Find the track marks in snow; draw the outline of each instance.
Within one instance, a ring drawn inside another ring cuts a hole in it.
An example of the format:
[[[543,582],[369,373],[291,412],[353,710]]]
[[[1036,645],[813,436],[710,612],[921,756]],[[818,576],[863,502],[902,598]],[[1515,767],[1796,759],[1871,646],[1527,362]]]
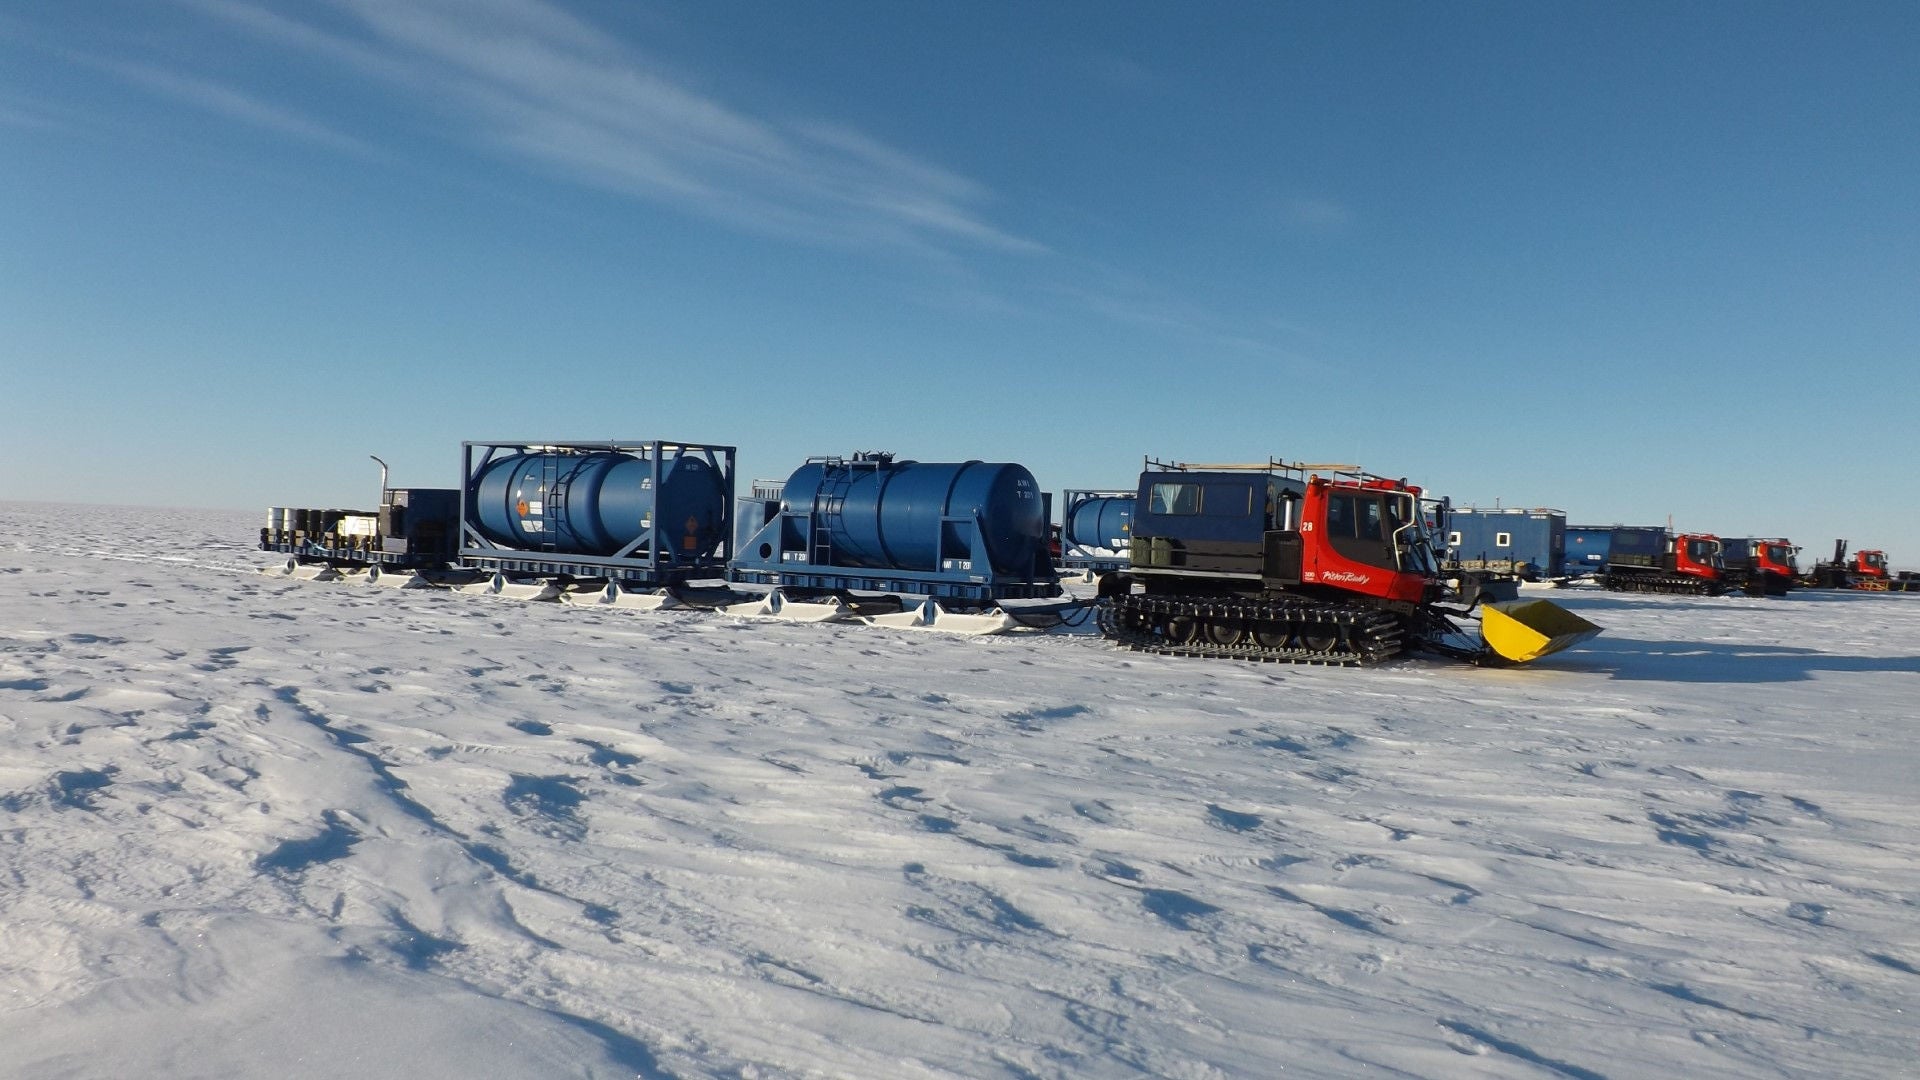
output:
[[[531,1002],[597,1036],[640,1075],[1129,1075],[1263,1075],[1279,1060],[1300,1076],[1393,1075],[1900,1075],[1909,1059],[1917,965],[1906,949],[1920,894],[1904,743],[1883,744],[1885,700],[1822,711],[1840,689],[1883,688],[1889,673],[1801,665],[1816,676],[1751,694],[1579,667],[1503,673],[1406,664],[1363,673],[1254,670],[1112,653],[1083,641],[957,642],[890,637],[867,629],[740,625],[703,615],[602,613],[248,581],[116,589],[134,608],[105,610],[47,575],[73,617],[40,634],[0,625],[1,798],[0,952],[40,966],[0,965],[8,1000],[61,1000],[117,977],[100,956],[183,963],[203,932],[238,971],[247,956],[190,911],[253,910],[280,925],[311,922],[361,969],[397,969],[467,1007],[485,995]],[[81,792],[91,809],[60,803],[54,775],[111,768],[111,784]]]

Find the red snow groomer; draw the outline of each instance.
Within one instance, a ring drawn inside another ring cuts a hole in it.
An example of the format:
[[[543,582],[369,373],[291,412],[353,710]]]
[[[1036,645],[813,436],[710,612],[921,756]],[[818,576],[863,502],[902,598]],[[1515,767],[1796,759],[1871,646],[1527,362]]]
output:
[[[1711,534],[1670,534],[1662,527],[1615,527],[1599,582],[1607,590],[1692,595],[1721,595],[1726,588],[1721,541]]]
[[[1421,488],[1345,466],[1269,462],[1249,465],[1203,465],[1149,461],[1139,477],[1130,542],[1130,567],[1101,578],[1100,627],[1107,636],[1135,649],[1180,655],[1324,664],[1371,664],[1412,649],[1476,663],[1525,663],[1597,635],[1600,628],[1546,600],[1482,606],[1482,640],[1471,639],[1452,619],[1466,614],[1474,602],[1444,579]]]
[[[1724,538],[1722,555],[1728,588],[1740,590],[1751,596],[1784,596],[1797,582],[1799,575],[1797,560],[1798,548],[1785,538],[1750,538]]]
[[[1884,551],[1862,550],[1853,553],[1851,560],[1847,555],[1848,541],[1837,538],[1832,562],[1817,562],[1803,583],[1816,588],[1849,589],[1864,591],[1889,591],[1892,583]]]

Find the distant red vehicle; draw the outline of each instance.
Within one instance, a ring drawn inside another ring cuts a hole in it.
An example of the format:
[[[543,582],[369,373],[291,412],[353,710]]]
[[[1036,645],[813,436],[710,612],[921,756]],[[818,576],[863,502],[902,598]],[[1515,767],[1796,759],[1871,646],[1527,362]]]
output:
[[[1849,559],[1847,553],[1848,543],[1843,539],[1837,539],[1832,561],[1817,563],[1803,583],[1816,588],[1851,589],[1866,591],[1889,591],[1891,582],[1885,552],[1877,550],[1859,550]]]
[[[1799,574],[1796,555],[1799,550],[1786,538],[1724,538],[1722,555],[1729,588],[1736,588],[1755,596],[1783,596],[1796,584]]]
[[[1600,584],[1609,591],[1650,592],[1689,595],[1722,595],[1727,585],[1719,537],[1709,534],[1670,534],[1660,527],[1616,527],[1612,534],[1603,570],[1599,577]]]

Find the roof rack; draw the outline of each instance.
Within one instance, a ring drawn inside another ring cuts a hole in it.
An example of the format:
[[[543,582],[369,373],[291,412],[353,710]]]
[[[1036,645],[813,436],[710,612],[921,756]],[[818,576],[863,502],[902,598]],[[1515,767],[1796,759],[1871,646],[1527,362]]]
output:
[[[1304,479],[1310,474],[1326,475],[1335,480],[1358,483],[1368,481],[1390,481],[1396,479],[1370,473],[1355,464],[1288,462],[1270,457],[1265,463],[1197,463],[1160,461],[1149,456],[1144,459],[1146,470],[1173,471],[1223,471],[1262,472]]]

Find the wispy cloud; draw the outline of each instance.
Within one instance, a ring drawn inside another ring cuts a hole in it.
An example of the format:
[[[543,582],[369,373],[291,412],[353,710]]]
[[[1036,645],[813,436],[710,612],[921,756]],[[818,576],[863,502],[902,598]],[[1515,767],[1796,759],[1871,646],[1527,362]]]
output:
[[[1279,362],[1302,370],[1324,366],[1312,356],[1278,344],[1269,333],[1250,332],[1208,308],[1172,297],[1163,291],[1111,267],[1085,266],[1079,283],[1057,285],[1050,291],[1064,304],[1084,310],[1110,322],[1141,327],[1168,337],[1197,341],[1207,347],[1247,357]],[[1285,329],[1277,320],[1268,320],[1262,329]]]
[[[543,0],[348,0],[319,12],[310,7],[281,8],[238,0],[182,0],[234,27],[333,64],[344,73],[404,89],[415,105],[456,121],[455,132],[475,145],[572,182],[682,208],[745,229],[819,243],[893,245],[942,251],[962,247],[1019,253],[1043,251],[1042,245],[993,225],[982,212],[992,193],[969,180],[837,123],[754,116],[677,81],[632,47]]]
[[[356,155],[375,156],[373,148],[364,141],[335,130],[315,120],[267,102],[234,87],[203,78],[165,70],[148,65],[89,57],[88,62],[129,82],[204,110],[288,137]]]

